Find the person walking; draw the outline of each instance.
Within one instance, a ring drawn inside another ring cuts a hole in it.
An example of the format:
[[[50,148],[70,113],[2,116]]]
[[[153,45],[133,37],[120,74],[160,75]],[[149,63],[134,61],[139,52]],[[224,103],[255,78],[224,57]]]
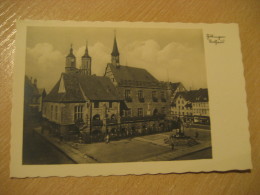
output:
[[[110,138],[108,133],[106,136],[106,143],[107,145],[110,141]]]
[[[174,150],[174,141],[173,136],[174,135],[170,136],[170,143],[172,151]]]

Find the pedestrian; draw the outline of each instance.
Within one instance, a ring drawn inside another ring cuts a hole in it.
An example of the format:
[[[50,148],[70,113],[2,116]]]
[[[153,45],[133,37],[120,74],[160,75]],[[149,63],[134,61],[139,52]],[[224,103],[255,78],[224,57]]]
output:
[[[195,136],[196,140],[199,136],[199,133],[196,129]]]
[[[107,134],[106,137],[106,143],[108,144],[110,142],[109,138],[109,134]]]
[[[174,140],[172,135],[170,138],[170,143],[172,151],[174,150]]]

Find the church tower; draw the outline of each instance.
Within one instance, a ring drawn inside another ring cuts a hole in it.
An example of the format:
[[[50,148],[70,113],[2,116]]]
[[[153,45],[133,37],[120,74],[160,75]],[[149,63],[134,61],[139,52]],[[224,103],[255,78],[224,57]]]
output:
[[[88,44],[86,44],[85,54],[82,56],[82,60],[81,73],[87,75],[91,75],[91,57],[89,56],[88,49]]]
[[[113,65],[119,66],[120,65],[119,58],[119,54],[120,56],[118,49],[117,43],[116,36],[114,38],[114,42],[113,49],[111,55],[111,61]]]
[[[66,58],[66,62],[65,71],[67,73],[75,72],[77,70],[76,67],[76,58],[73,53],[73,49],[71,44],[70,52],[67,56]]]

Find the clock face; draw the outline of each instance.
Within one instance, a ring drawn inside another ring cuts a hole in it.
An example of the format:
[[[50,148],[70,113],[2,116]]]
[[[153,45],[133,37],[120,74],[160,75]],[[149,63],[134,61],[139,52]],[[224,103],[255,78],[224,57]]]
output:
[[[72,59],[70,60],[73,62],[76,60]]]

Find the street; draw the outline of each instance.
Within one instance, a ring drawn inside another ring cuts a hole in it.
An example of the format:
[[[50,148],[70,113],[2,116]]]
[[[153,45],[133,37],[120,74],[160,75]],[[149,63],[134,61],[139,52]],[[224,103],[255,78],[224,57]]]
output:
[[[42,137],[40,135],[33,133],[33,128],[38,124],[30,124],[26,123],[28,124],[26,128],[24,129],[23,144],[23,164],[73,164],[75,163],[63,153]]]
[[[210,148],[209,148],[196,152],[186,155],[173,159],[175,160],[185,160],[200,159],[208,159],[212,158],[212,149]]]

